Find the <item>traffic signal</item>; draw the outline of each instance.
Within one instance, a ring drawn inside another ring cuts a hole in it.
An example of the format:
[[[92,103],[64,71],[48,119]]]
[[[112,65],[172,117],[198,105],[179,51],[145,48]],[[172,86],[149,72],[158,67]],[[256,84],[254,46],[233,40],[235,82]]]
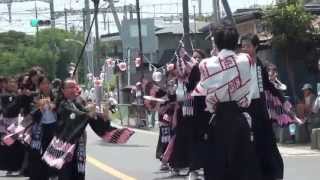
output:
[[[31,22],[31,26],[34,27],[43,26],[47,26],[51,24],[51,20],[46,20],[32,19]]]

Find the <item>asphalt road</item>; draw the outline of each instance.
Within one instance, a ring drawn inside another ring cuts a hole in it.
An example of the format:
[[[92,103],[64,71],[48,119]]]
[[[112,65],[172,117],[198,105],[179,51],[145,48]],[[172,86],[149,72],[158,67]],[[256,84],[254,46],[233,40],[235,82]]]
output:
[[[87,169],[86,180],[117,180],[121,179],[126,180],[155,180],[170,179],[175,180],[188,179],[184,176],[172,178],[169,173],[161,173],[159,170],[159,161],[155,159],[155,151],[157,139],[158,137],[156,132],[138,130],[136,133],[128,143],[124,145],[119,145],[107,144],[100,139],[88,128],[87,159]],[[320,163],[320,151],[312,151],[306,146],[282,146],[280,147],[285,163],[285,180],[320,180],[320,171],[319,167]],[[4,172],[0,172],[0,180],[25,180],[28,178],[8,177],[3,177]]]

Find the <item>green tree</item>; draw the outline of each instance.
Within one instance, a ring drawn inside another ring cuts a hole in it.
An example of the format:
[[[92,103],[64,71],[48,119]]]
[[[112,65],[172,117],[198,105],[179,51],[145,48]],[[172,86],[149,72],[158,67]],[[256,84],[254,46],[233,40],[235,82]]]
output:
[[[67,67],[70,62],[77,62],[79,54],[82,47],[78,44],[66,41],[66,39],[72,39],[79,40],[83,39],[83,34],[76,32],[68,32],[58,29],[44,29],[39,32],[37,36],[26,35],[25,33],[12,31],[0,33],[0,75],[12,75],[25,72],[34,65],[39,65],[43,67],[48,74],[50,79],[57,77],[63,79],[68,76]],[[83,69],[82,63],[79,69]],[[79,75],[80,78],[85,75]]]
[[[34,45],[35,42],[33,37],[29,35],[26,35],[25,33],[13,31],[7,31],[9,32],[0,33],[0,48],[2,52],[5,51],[15,52],[19,46],[19,45],[30,46]]]
[[[285,62],[286,69],[288,75],[289,85],[293,92],[293,96],[296,97],[295,87],[295,78],[292,66],[292,62],[289,61],[294,58],[297,54],[293,52],[302,52],[298,49],[304,44],[304,42],[310,41],[313,30],[311,23],[313,16],[304,10],[302,3],[298,0],[289,0],[284,3],[278,3],[275,7],[271,9],[270,14],[267,18],[268,23],[270,26],[272,34],[273,34],[272,45],[283,52],[283,58],[282,58]]]
[[[56,61],[56,65],[57,67],[55,73],[56,77],[63,79],[67,77],[69,75],[67,68],[70,62],[76,63],[76,60],[77,62],[80,51],[80,45],[73,42],[66,41],[66,39],[83,40],[82,36],[83,37],[81,33],[73,32],[67,32],[63,30],[59,29],[46,29],[39,32],[37,40],[37,44],[38,48],[42,47],[44,45],[48,47],[49,49],[53,54],[53,55],[57,57]]]
[[[55,77],[56,62],[58,58],[58,56],[51,51],[48,46],[44,44],[43,46],[39,48],[33,47],[25,47],[21,48],[21,50],[16,53],[23,61],[25,63],[23,63],[25,68],[29,68],[33,66],[38,65],[42,67],[47,73],[49,78],[52,79]]]
[[[23,64],[19,62],[21,62],[21,61],[14,53],[10,52],[2,52],[4,53],[0,53],[0,71],[2,75],[14,75],[18,73],[16,72],[21,72],[24,68]]]

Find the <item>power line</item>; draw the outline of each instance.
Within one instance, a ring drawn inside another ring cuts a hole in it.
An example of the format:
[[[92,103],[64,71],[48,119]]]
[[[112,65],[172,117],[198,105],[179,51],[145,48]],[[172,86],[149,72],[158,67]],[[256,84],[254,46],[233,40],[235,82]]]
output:
[[[182,11],[180,14],[179,11],[173,13],[172,11],[167,11],[163,12],[163,10],[158,10],[153,12],[147,11],[142,11],[139,13],[144,14],[148,17],[152,17],[153,15],[154,19],[162,19],[166,17],[170,17],[169,18],[174,16],[178,20],[182,18]],[[83,20],[82,21],[82,17],[76,17],[79,16],[77,15],[82,16],[84,10],[80,10],[68,9],[67,12],[69,16],[67,17],[71,18],[67,20],[70,22],[76,22],[79,24],[76,26],[81,26],[80,24]],[[177,6],[183,4],[182,3],[175,3],[168,3],[150,4],[146,4],[141,7],[154,7],[173,6]],[[18,16],[26,16],[28,15],[33,16],[35,10],[23,10],[19,11],[14,11],[11,15]],[[47,8],[43,8],[45,9],[38,9],[38,15],[42,18],[49,18],[50,12],[51,11]],[[55,16],[54,20],[60,23],[64,21],[64,20],[59,18],[65,15],[65,11],[56,11],[54,12]],[[108,8],[102,8],[98,11],[108,14],[112,11]],[[116,7],[117,12],[119,13],[123,13],[124,11],[124,7]],[[20,19],[15,19],[12,21],[21,23],[22,22],[26,20],[22,18],[18,18]],[[135,7],[131,4],[125,6],[130,7],[130,11],[135,12]],[[0,15],[6,15],[9,13],[7,12],[0,12]],[[88,10],[93,14],[93,9]],[[113,21],[108,22],[112,24],[116,23]],[[101,21],[97,23],[105,23]],[[3,18],[1,18],[6,21],[8,20]],[[50,0],[44,0],[45,2]],[[210,12],[206,14],[210,15]],[[155,13],[158,16],[154,16]],[[21,1],[23,0],[19,0],[17,1]],[[205,14],[207,13],[203,13],[201,14]],[[75,26],[74,23],[73,26]],[[28,1],[30,0],[25,0]]]
[[[1,4],[5,4],[16,3],[20,3],[27,2],[36,1],[34,0],[1,0],[0,3]],[[40,1],[49,3],[51,1],[49,0],[38,0]]]

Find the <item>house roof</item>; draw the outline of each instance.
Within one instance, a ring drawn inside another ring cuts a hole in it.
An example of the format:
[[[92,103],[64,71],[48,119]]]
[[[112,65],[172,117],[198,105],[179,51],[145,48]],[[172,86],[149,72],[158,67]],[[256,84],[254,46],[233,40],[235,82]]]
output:
[[[183,23],[181,22],[175,22],[177,23],[173,23],[166,27],[160,28],[159,29],[155,34],[157,35],[162,34],[183,34],[184,30],[183,27]],[[189,29],[190,27],[190,33],[203,33],[199,30],[201,29],[208,24],[206,23],[208,22],[201,21],[198,21],[194,22],[190,22],[189,25],[190,23]]]
[[[167,23],[166,23],[162,21],[155,21],[155,33],[156,35],[165,34],[183,34],[183,23],[178,21]],[[190,23],[190,33],[194,33],[196,27],[196,33],[203,33],[199,30],[201,29],[208,24],[206,23],[208,22],[200,21],[195,22],[197,23],[191,22]],[[110,33],[112,34],[101,35],[101,41],[106,42],[117,41],[121,41],[120,34],[118,33]]]
[[[310,2],[312,3],[308,3],[304,5],[305,10],[313,14],[315,14],[320,15],[320,3],[318,2]]]
[[[248,21],[256,19],[261,19],[264,14],[261,9],[238,9],[233,13],[233,17],[236,23],[237,24],[239,24]],[[208,33],[210,30],[211,29],[215,27],[217,25],[214,23],[207,23],[207,25],[203,27],[203,28],[199,30],[204,33]],[[230,24],[229,20],[226,17],[221,20],[222,25],[223,24]]]
[[[108,42],[121,41],[121,39],[119,33],[113,33],[109,34],[101,35],[101,41],[104,42]]]
[[[240,23],[245,22],[251,20],[257,19],[261,19],[264,14],[262,11],[263,10],[258,10],[254,9],[254,10],[243,12],[234,13],[233,16],[236,23]]]

